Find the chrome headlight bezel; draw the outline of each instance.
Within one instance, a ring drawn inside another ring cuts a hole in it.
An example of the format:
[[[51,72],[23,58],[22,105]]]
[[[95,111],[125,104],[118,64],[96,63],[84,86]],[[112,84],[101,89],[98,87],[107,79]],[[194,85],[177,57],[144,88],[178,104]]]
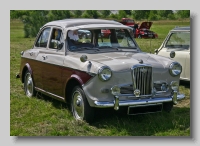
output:
[[[98,71],[98,76],[101,81],[106,81],[110,80],[111,76],[112,78],[112,73],[111,69],[107,66],[102,66]]]
[[[170,75],[175,76],[177,76],[181,74],[182,72],[182,65],[181,67],[180,63],[176,62],[172,62],[169,67],[169,71]]]

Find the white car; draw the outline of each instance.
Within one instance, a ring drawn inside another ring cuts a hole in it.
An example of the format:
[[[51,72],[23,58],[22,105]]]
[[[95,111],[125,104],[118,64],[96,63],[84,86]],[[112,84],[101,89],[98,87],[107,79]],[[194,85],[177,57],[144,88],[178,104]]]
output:
[[[155,50],[155,54],[162,56],[169,57],[178,62],[182,65],[182,72],[180,76],[180,80],[190,81],[190,28],[189,26],[187,27],[177,27],[171,30],[170,31],[166,38],[160,47],[160,48]]]
[[[94,119],[95,113],[95,108],[113,108],[115,111],[121,109],[122,107],[127,109],[127,114],[130,115],[157,112],[164,110],[169,112],[177,101],[185,98],[184,94],[179,93],[179,83],[182,66],[177,62],[171,59],[153,54],[142,52],[132,36],[132,29],[118,22],[98,19],[68,19],[46,23],[39,31],[34,44],[32,48],[26,50],[21,52],[21,61],[20,72],[17,76],[24,85],[25,94],[29,97],[35,96],[37,91],[56,99],[70,104],[71,111],[75,119],[90,122]],[[77,30],[85,30],[91,32],[91,37],[87,38],[82,38],[77,41],[71,39],[77,39]],[[101,32],[107,28],[111,33],[110,38],[103,38]],[[120,29],[123,32],[120,36],[116,34]]]

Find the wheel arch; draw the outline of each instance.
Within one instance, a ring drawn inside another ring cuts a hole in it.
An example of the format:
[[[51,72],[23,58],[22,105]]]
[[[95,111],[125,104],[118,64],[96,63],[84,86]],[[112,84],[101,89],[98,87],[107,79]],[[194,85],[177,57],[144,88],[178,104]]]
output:
[[[82,89],[83,82],[80,78],[80,77],[76,75],[72,75],[68,81],[67,82],[65,88],[65,101],[68,103],[70,103],[70,99],[72,91],[75,86],[80,86]]]
[[[21,75],[22,79],[21,78],[23,84],[24,82],[24,77],[27,70],[29,71],[33,79],[32,70],[29,64],[27,63],[26,63],[22,71],[22,77]]]

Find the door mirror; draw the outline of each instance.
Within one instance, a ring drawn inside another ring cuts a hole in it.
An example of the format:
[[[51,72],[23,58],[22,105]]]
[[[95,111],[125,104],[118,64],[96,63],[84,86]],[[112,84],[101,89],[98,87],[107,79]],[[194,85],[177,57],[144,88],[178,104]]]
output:
[[[173,58],[175,57],[175,52],[173,51],[170,52],[170,57]]]

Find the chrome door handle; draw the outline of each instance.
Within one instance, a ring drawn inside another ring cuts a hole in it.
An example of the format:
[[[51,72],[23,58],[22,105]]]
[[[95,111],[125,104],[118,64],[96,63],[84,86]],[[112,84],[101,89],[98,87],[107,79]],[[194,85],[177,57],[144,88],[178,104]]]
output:
[[[44,61],[45,60],[47,59],[47,56],[42,56]]]
[[[29,56],[33,56],[33,52],[28,53],[31,55]]]

